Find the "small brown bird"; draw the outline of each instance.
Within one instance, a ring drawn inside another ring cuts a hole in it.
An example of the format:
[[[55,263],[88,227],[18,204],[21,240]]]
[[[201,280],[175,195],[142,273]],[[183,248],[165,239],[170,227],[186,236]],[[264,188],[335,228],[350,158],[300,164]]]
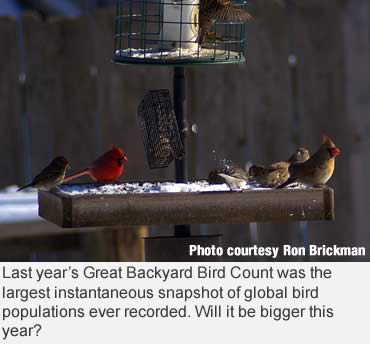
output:
[[[198,42],[200,45],[203,44],[204,40],[212,26],[218,21],[227,22],[244,22],[251,21],[253,18],[250,13],[231,2],[231,0],[200,0],[199,9],[199,23]]]
[[[223,175],[229,176],[231,177],[240,179],[248,182],[248,175],[246,171],[233,163],[232,161],[225,160],[221,160],[221,165],[217,168],[213,170],[209,173],[208,180],[209,184],[221,184],[226,183],[225,178],[220,175]]]
[[[67,168],[70,166],[66,158],[61,156],[53,159],[51,163],[46,167],[33,179],[31,183],[20,188],[16,191],[20,191],[26,188],[31,187],[35,188],[39,190],[47,191],[63,183],[65,176]]]
[[[335,158],[340,154],[340,150],[335,145],[328,136],[323,136],[322,143],[319,149],[310,159],[303,163],[297,164],[292,164],[289,169],[290,177],[285,183],[281,184],[278,188],[283,188],[291,184],[296,182],[304,184],[308,186],[317,186],[326,184],[333,174],[335,167]]]
[[[226,174],[220,173],[219,172],[218,176],[223,179],[223,183],[226,183],[231,190],[234,191],[240,190],[248,184],[248,179],[240,175],[233,175],[231,176]]]
[[[249,176],[257,183],[263,186],[270,187],[275,187],[287,181],[289,177],[289,167],[293,164],[297,163],[301,163],[308,160],[310,156],[309,151],[305,148],[299,147],[295,153],[286,161],[278,162],[266,167],[259,165],[254,165],[250,167],[249,172]]]

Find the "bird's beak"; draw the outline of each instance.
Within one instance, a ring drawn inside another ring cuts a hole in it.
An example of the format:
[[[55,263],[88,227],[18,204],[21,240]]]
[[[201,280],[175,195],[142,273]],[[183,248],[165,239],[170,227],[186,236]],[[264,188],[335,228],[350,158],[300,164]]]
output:
[[[125,162],[128,162],[128,160],[127,156],[124,156],[123,159]]]
[[[332,156],[335,157],[339,155],[340,155],[341,151],[338,149],[340,148],[334,147],[331,152]]]
[[[67,166],[67,170],[70,170],[71,169],[71,165],[68,164]]]

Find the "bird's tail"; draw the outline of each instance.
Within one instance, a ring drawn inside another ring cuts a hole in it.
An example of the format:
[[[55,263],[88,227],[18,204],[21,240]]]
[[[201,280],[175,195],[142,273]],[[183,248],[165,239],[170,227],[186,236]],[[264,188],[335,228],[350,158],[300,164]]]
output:
[[[32,187],[33,186],[31,182],[30,184],[28,184],[24,186],[23,186],[17,190],[17,192],[21,191],[29,187]]]
[[[86,168],[82,170],[65,178],[63,182],[64,183],[68,182],[74,179],[84,175],[90,175],[91,177],[91,172],[89,168]]]

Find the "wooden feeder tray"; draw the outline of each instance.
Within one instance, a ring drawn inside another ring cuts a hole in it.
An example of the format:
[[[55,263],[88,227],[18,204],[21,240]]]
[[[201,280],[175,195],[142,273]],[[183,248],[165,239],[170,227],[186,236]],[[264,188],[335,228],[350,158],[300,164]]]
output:
[[[123,225],[178,224],[205,224],[209,223],[240,224],[254,222],[321,221],[334,220],[334,191],[328,187],[322,188],[294,189],[284,189],[246,190],[241,192],[229,191],[158,193],[97,194],[73,195],[63,192],[57,188],[47,192],[41,191],[38,196],[39,206],[39,216],[61,227],[68,228],[93,227]]]

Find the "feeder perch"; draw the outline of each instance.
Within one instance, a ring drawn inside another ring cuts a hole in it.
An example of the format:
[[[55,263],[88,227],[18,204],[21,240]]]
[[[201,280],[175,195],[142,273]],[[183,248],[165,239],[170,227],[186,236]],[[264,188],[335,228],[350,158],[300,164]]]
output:
[[[199,0],[118,0],[115,24],[115,47],[113,57],[113,62],[127,64],[151,64],[174,65],[226,63],[240,63],[244,61],[245,39],[246,24],[238,22],[225,22],[217,21],[210,30],[212,36],[202,44],[198,44],[199,24],[199,4]],[[244,9],[246,1],[231,1]]]
[[[132,192],[124,194],[113,193],[109,194],[73,194],[63,191],[70,186],[66,185],[47,192],[39,191],[39,215],[45,219],[61,227],[70,228],[93,227],[123,225],[180,224],[205,224],[210,223],[233,224],[246,224],[252,222],[322,221],[334,219],[334,192],[331,188],[293,189],[282,189],[248,190],[241,192],[220,191],[200,192],[170,192],[148,193],[136,193],[134,188]],[[92,183],[90,187],[97,188]]]

